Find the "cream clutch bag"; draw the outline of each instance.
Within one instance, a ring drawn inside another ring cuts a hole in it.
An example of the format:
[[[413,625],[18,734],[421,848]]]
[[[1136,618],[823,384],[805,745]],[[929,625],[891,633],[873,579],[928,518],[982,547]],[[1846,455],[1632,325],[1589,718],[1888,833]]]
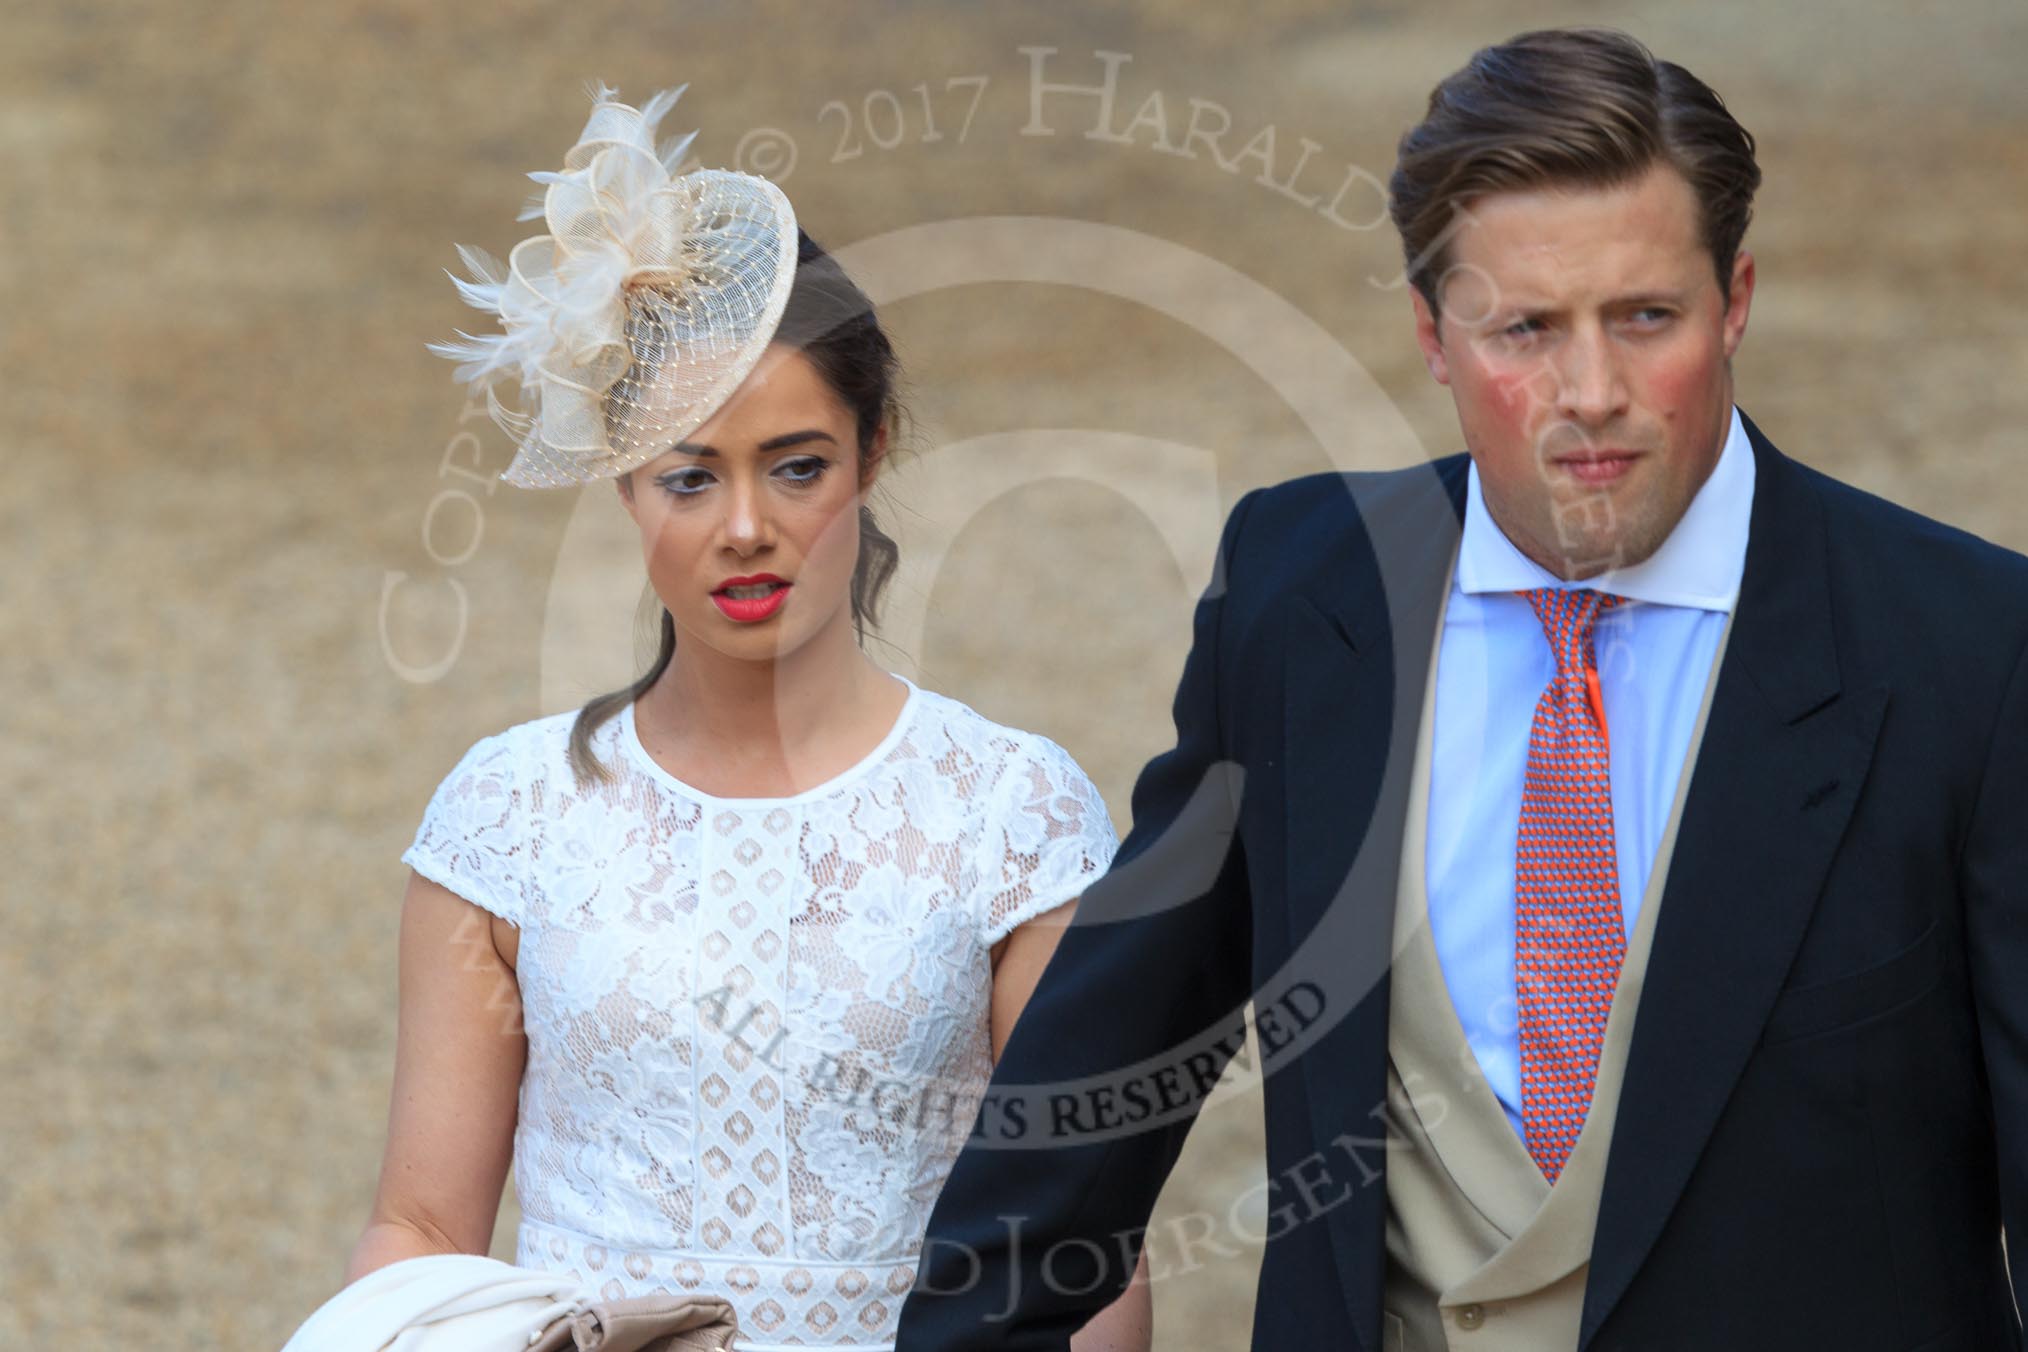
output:
[[[717,1298],[656,1295],[607,1301],[596,1300],[568,1275],[531,1270],[477,1255],[441,1254],[404,1260],[378,1269],[341,1290],[308,1318],[287,1343],[282,1352],[724,1352],[737,1334],[730,1304]]]

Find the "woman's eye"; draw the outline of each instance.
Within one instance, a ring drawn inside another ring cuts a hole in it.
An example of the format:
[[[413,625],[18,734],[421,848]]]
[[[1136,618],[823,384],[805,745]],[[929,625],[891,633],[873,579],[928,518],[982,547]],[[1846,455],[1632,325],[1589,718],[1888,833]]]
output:
[[[700,492],[713,481],[710,473],[698,467],[692,466],[668,472],[658,478],[657,482],[670,492],[677,495],[690,495]]]
[[[788,461],[778,468],[777,473],[794,483],[801,484],[813,483],[828,469],[828,462],[818,457],[806,457]]]

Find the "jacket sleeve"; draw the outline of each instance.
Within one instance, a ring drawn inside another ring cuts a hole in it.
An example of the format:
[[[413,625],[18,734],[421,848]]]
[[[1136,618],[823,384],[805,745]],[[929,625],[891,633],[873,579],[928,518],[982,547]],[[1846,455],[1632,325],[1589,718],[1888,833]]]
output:
[[[1988,759],[1961,862],[1968,958],[1994,1122],[2002,1214],[2016,1309],[2028,1311],[2028,985],[2022,978],[2028,970],[2028,651],[2017,660],[1989,742]]]
[[[1135,1268],[1148,1218],[1208,1088],[1237,1048],[1250,967],[1251,909],[1237,824],[1238,775],[1227,755],[1221,709],[1221,625],[1251,493],[1234,508],[1224,530],[1213,580],[1195,610],[1192,647],[1173,701],[1176,746],[1147,764],[1132,791],[1133,826],[1108,872],[1084,892],[1077,914],[1011,1034],[970,1136],[933,1209],[916,1283],[900,1314],[897,1352],[1067,1348],[1070,1335],[1123,1291]]]

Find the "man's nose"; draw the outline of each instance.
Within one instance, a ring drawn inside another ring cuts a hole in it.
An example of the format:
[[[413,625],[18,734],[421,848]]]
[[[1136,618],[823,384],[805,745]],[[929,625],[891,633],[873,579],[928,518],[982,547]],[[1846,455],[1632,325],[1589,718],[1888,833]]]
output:
[[[1620,357],[1610,338],[1601,331],[1575,333],[1560,354],[1559,382],[1561,413],[1566,420],[1585,427],[1600,427],[1626,410],[1627,392]]]

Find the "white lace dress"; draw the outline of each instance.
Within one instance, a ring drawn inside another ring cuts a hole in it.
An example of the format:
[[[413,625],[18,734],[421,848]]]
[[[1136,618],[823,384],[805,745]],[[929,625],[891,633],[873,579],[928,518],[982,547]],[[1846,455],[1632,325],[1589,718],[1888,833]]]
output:
[[[813,790],[781,799],[719,799],[683,784],[645,754],[629,708],[597,730],[592,747],[619,780],[578,791],[565,755],[574,713],[535,720],[478,742],[437,789],[405,861],[420,873],[521,928],[518,975],[528,1047],[514,1146],[514,1179],[522,1211],[516,1263],[575,1274],[608,1298],[665,1290],[723,1295],[733,1302],[747,1348],[890,1346],[934,1199],[971,1125],[989,1075],[990,947],[1016,926],[1077,896],[1109,864],[1116,841],[1101,797],[1068,755],[1047,738],[994,724],[963,704],[912,685],[894,729],[860,764]]]

